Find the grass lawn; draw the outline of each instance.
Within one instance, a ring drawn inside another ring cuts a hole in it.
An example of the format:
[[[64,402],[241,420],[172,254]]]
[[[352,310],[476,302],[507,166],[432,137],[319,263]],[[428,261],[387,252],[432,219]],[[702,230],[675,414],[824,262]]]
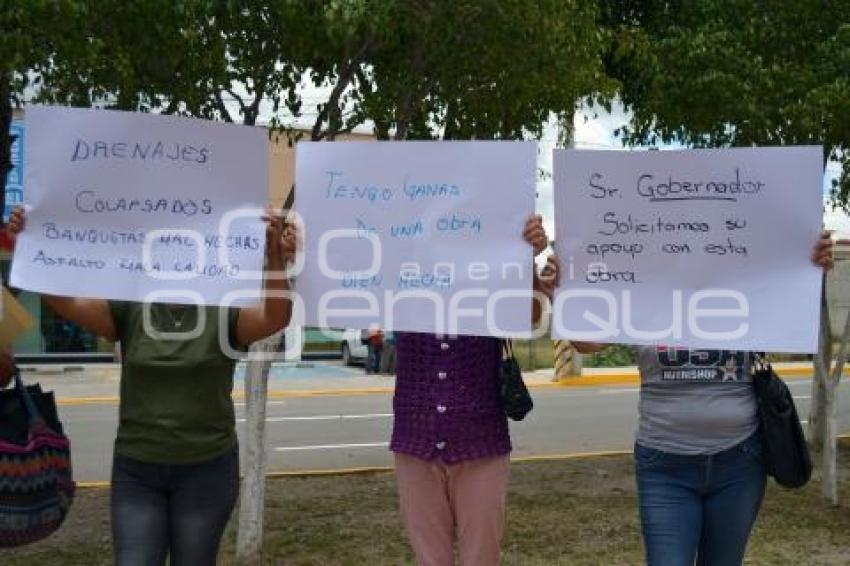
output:
[[[611,456],[585,459],[514,464],[503,563],[518,566],[551,565],[641,564],[642,553],[630,457]],[[392,473],[370,475],[274,479],[269,481],[265,538],[266,562],[273,565],[393,565],[413,563],[411,554],[400,528]],[[772,481],[747,556],[747,564],[778,565],[801,565],[850,564],[850,442],[844,440],[840,460],[842,505],[833,508],[820,500],[818,478],[801,490],[791,491],[779,489]],[[111,565],[107,490],[81,490],[70,517],[59,533],[46,541],[22,549],[0,551],[1,565]],[[235,525],[229,525],[220,563],[233,565]]]

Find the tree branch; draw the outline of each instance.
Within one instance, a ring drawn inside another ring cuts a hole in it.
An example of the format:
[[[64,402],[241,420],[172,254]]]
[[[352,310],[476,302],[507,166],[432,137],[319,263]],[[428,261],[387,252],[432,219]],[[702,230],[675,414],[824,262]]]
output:
[[[407,138],[410,122],[413,115],[413,103],[414,99],[419,98],[420,88],[408,88],[403,91],[396,110],[396,131],[394,137],[397,140],[402,140]],[[417,42],[414,51],[410,75],[413,77],[422,77],[425,60],[423,42]]]
[[[354,123],[342,128],[336,130],[330,135],[328,136],[331,141],[338,135],[351,133],[359,124],[354,124]]]
[[[230,95],[238,104],[240,108],[240,112],[243,117],[243,122],[246,115],[248,111],[243,99],[239,96],[230,88],[225,88],[224,92]]]
[[[254,98],[250,105],[247,108],[247,112],[243,121],[247,125],[255,125],[257,118],[258,118],[260,105],[263,99],[266,87],[266,79],[262,79],[255,81],[255,93]]]
[[[215,105],[221,114],[224,121],[229,123],[233,123],[233,120],[222,98],[220,91],[215,91],[214,95],[215,101]]]
[[[443,140],[451,140],[455,138],[457,129],[455,116],[456,112],[456,105],[453,100],[449,100],[447,104],[443,136]]]
[[[367,40],[363,44],[360,49],[348,62],[342,69],[338,76],[337,82],[333,89],[326,103],[317,117],[311,132],[311,139],[314,141],[319,141],[328,135],[322,135],[322,125],[334,115],[338,116],[341,111],[339,107],[339,102],[342,95],[352,80],[364,59],[371,42]]]
[[[171,99],[168,103],[163,110],[163,114],[171,115],[175,113],[179,108],[179,101],[176,99]]]
[[[360,85],[359,89],[363,102],[365,114],[370,115],[367,99],[372,95],[372,84],[363,71],[361,66],[355,72],[355,76]],[[372,120],[374,124],[375,134],[378,139],[385,140],[390,139],[389,132],[390,124],[390,120],[382,117],[375,116],[371,116]]]

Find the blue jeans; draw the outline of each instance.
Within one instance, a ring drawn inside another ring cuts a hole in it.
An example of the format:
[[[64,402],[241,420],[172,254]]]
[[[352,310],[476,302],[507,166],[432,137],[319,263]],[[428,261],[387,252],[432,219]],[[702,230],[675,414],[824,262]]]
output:
[[[184,465],[150,464],[116,454],[113,461],[111,505],[112,527],[115,564],[119,566],[163,566],[169,554],[171,566],[215,566],[220,540],[237,499],[239,484],[238,450],[235,448],[223,455],[201,463]]]
[[[750,532],[758,514],[765,490],[766,477],[761,436],[757,433],[740,444],[717,454],[691,456],[668,453],[635,444],[635,460],[640,513],[647,563],[651,566],[692,566],[695,562],[702,566],[736,566],[741,564]]]

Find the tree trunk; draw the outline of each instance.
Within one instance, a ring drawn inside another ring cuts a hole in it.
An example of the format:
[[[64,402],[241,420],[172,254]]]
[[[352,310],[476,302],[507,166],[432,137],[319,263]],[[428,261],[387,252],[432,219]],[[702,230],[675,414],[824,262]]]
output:
[[[251,352],[259,359],[249,359],[244,388],[245,392],[246,414],[245,432],[243,436],[244,460],[245,469],[241,489],[237,544],[237,563],[241,565],[262,565],[264,518],[265,479],[267,466],[266,435],[266,413],[268,393],[268,382],[273,354],[280,350],[281,338],[286,331],[285,327],[279,332],[252,345]],[[283,205],[284,212],[289,211],[294,204],[295,190],[294,184],[290,189]]]
[[[555,340],[554,345],[555,360],[554,363],[555,370],[554,375],[554,380],[556,381],[573,376],[580,376],[582,371],[582,361],[581,354],[579,354],[568,340]]]
[[[825,436],[825,414],[822,412],[826,405],[825,397],[826,393],[826,381],[816,362],[814,368],[814,373],[811,386],[811,397],[810,412],[807,429],[808,444],[814,449],[819,451]]]
[[[262,541],[264,526],[264,504],[267,458],[265,442],[266,436],[266,406],[268,387],[268,381],[272,355],[277,352],[281,333],[277,333],[251,346],[250,355],[257,355],[260,359],[251,359],[248,363],[245,381],[246,422],[243,443],[245,458],[245,472],[242,480],[237,541],[237,563],[241,565],[258,565],[262,563]]]
[[[554,381],[570,376],[581,375],[583,364],[581,355],[568,340],[556,340],[554,345],[555,361],[554,360],[555,370]],[[574,113],[570,112],[564,116],[560,116],[558,122],[558,144],[567,149],[575,149],[575,139]],[[562,272],[561,281],[567,280]],[[563,258],[560,269],[564,269]]]
[[[824,408],[825,422],[825,433],[823,441],[823,450],[822,495],[834,505],[838,505],[837,458],[837,425],[836,392],[842,376],[848,353],[848,341],[850,341],[850,314],[849,312],[845,323],[835,363],[826,383]]]
[[[814,374],[812,382],[812,393],[808,429],[808,443],[816,451],[820,451],[826,437],[825,431],[826,419],[826,386],[829,376],[832,358],[832,333],[826,293],[826,276],[824,275],[822,285],[820,327],[818,351],[814,360]]]
[[[822,496],[833,505],[838,505],[837,480],[836,459],[837,461],[836,440],[835,389],[828,386],[824,398],[825,434],[822,446],[822,461],[821,488]]]

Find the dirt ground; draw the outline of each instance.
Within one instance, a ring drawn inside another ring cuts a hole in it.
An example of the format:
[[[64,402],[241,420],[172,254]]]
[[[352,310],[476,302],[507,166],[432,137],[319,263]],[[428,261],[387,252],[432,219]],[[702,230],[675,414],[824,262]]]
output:
[[[642,554],[631,459],[622,455],[570,460],[521,463],[513,465],[503,564],[520,566],[551,565],[641,564]],[[412,564],[412,556],[399,525],[394,478],[390,473],[363,475],[274,479],[269,481],[265,536],[265,560],[271,565],[385,565]],[[805,489],[788,491],[771,484],[747,554],[746,564],[781,565],[850,565],[850,442],[843,441],[840,464],[842,505],[834,508],[821,500],[818,476]],[[48,540],[22,549],[0,551],[1,565],[111,565],[108,504],[109,490],[80,490],[72,512],[62,529]],[[235,524],[233,520],[227,531],[220,558],[222,564],[234,564]]]

